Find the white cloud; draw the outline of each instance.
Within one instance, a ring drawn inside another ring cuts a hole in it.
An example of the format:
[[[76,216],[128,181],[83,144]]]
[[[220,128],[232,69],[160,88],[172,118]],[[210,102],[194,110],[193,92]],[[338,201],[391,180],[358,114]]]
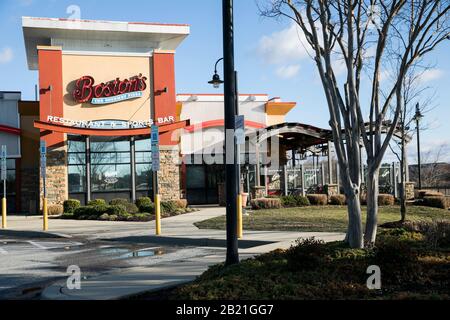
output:
[[[298,64],[295,64],[291,65],[281,66],[276,69],[276,75],[280,77],[280,78],[289,79],[295,77],[298,73],[300,69],[300,65]]]
[[[287,28],[262,37],[259,41],[257,51],[266,63],[277,64],[298,61],[309,56],[304,46],[308,45],[302,32],[296,24],[293,23]]]
[[[435,69],[429,69],[423,72],[423,73],[420,78],[421,81],[423,82],[427,82],[439,79],[440,78],[444,75],[444,72],[442,70],[434,68]]]
[[[10,47],[6,47],[0,50],[0,64],[2,64],[10,62],[13,58],[13,52],[11,48]]]

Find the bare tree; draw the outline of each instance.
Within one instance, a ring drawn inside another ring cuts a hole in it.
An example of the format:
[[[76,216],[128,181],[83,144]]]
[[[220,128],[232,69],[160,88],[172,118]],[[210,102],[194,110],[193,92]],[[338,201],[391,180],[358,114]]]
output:
[[[426,151],[423,157],[424,162],[422,167],[423,185],[427,187],[435,188],[444,187],[448,187],[450,179],[450,164],[446,163],[444,158],[445,154],[448,150],[449,146],[446,144],[442,144],[438,149]]]
[[[303,34],[312,51],[327,102],[336,153],[340,166],[342,183],[347,197],[349,222],[346,239],[351,247],[359,248],[373,245],[376,240],[378,208],[378,180],[381,163],[399,122],[403,101],[402,90],[404,80],[409,69],[416,60],[435,49],[437,45],[449,37],[449,15],[450,5],[448,1],[426,0],[271,0],[265,8],[260,8],[262,15],[270,17],[287,17],[296,23]],[[364,237],[362,230],[361,208],[359,200],[361,182],[360,143],[362,139],[367,155],[368,174],[367,181],[367,216]],[[381,74],[393,59],[399,61],[396,72],[397,76],[392,84],[381,84]],[[345,63],[346,71],[342,81],[338,78],[333,61],[338,55]],[[370,87],[368,100],[363,102],[361,92],[361,83],[366,81],[363,71],[369,74]],[[392,121],[387,124],[386,119],[391,101],[395,101],[396,107]],[[372,58],[367,56],[371,48],[375,52]],[[366,110],[369,114],[368,121],[362,116]],[[382,91],[389,93],[383,98]]]
[[[422,79],[426,73],[433,69],[428,65],[422,65],[420,60],[415,65],[411,67],[407,74],[403,83],[403,102],[399,118],[398,131],[391,143],[390,148],[400,162],[400,185],[399,189],[400,201],[400,213],[402,222],[406,220],[407,209],[406,202],[406,185],[409,167],[408,164],[408,157],[407,146],[416,130],[415,125],[415,114],[418,109],[422,115],[434,109],[433,101],[435,96],[434,94],[426,94],[431,88],[424,85]],[[395,115],[396,105],[391,106],[392,115]],[[421,126],[422,132],[425,128]]]

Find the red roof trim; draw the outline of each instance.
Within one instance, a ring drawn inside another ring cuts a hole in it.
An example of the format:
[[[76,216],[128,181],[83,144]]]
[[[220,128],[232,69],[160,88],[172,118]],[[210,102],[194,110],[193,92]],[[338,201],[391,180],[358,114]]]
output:
[[[41,130],[71,134],[79,135],[96,136],[126,136],[149,135],[150,133],[150,128],[121,129],[102,129],[82,128],[72,127],[50,123],[42,121],[34,121],[34,127]],[[190,124],[190,120],[181,121],[169,124],[160,125],[160,134],[178,129],[184,128]]]
[[[215,127],[223,127],[224,125],[224,120],[220,119],[215,120],[207,121],[204,122],[191,125],[185,128],[186,131],[191,132],[197,131],[201,129],[203,129]],[[261,129],[266,127],[264,124],[252,121],[246,120],[245,123],[246,126],[258,129]]]
[[[20,136],[21,134],[21,129],[4,125],[0,125],[0,132],[5,133],[16,135]]]

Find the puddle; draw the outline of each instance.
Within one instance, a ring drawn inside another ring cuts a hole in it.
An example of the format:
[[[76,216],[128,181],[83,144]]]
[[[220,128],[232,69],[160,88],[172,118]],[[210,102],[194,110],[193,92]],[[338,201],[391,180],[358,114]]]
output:
[[[132,250],[124,248],[108,247],[110,248],[103,248],[99,250],[100,254],[103,255],[108,255],[117,256],[118,259],[125,259],[138,258],[156,256],[164,254],[164,251],[160,248],[151,248],[135,250]]]

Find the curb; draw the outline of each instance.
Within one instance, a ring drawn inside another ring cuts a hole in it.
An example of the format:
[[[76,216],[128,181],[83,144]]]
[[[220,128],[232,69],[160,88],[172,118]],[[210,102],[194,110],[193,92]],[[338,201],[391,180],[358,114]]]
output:
[[[30,238],[47,239],[51,239],[72,238],[72,236],[60,233],[56,233],[40,231],[15,230],[0,230],[0,236],[5,236],[19,238]]]

